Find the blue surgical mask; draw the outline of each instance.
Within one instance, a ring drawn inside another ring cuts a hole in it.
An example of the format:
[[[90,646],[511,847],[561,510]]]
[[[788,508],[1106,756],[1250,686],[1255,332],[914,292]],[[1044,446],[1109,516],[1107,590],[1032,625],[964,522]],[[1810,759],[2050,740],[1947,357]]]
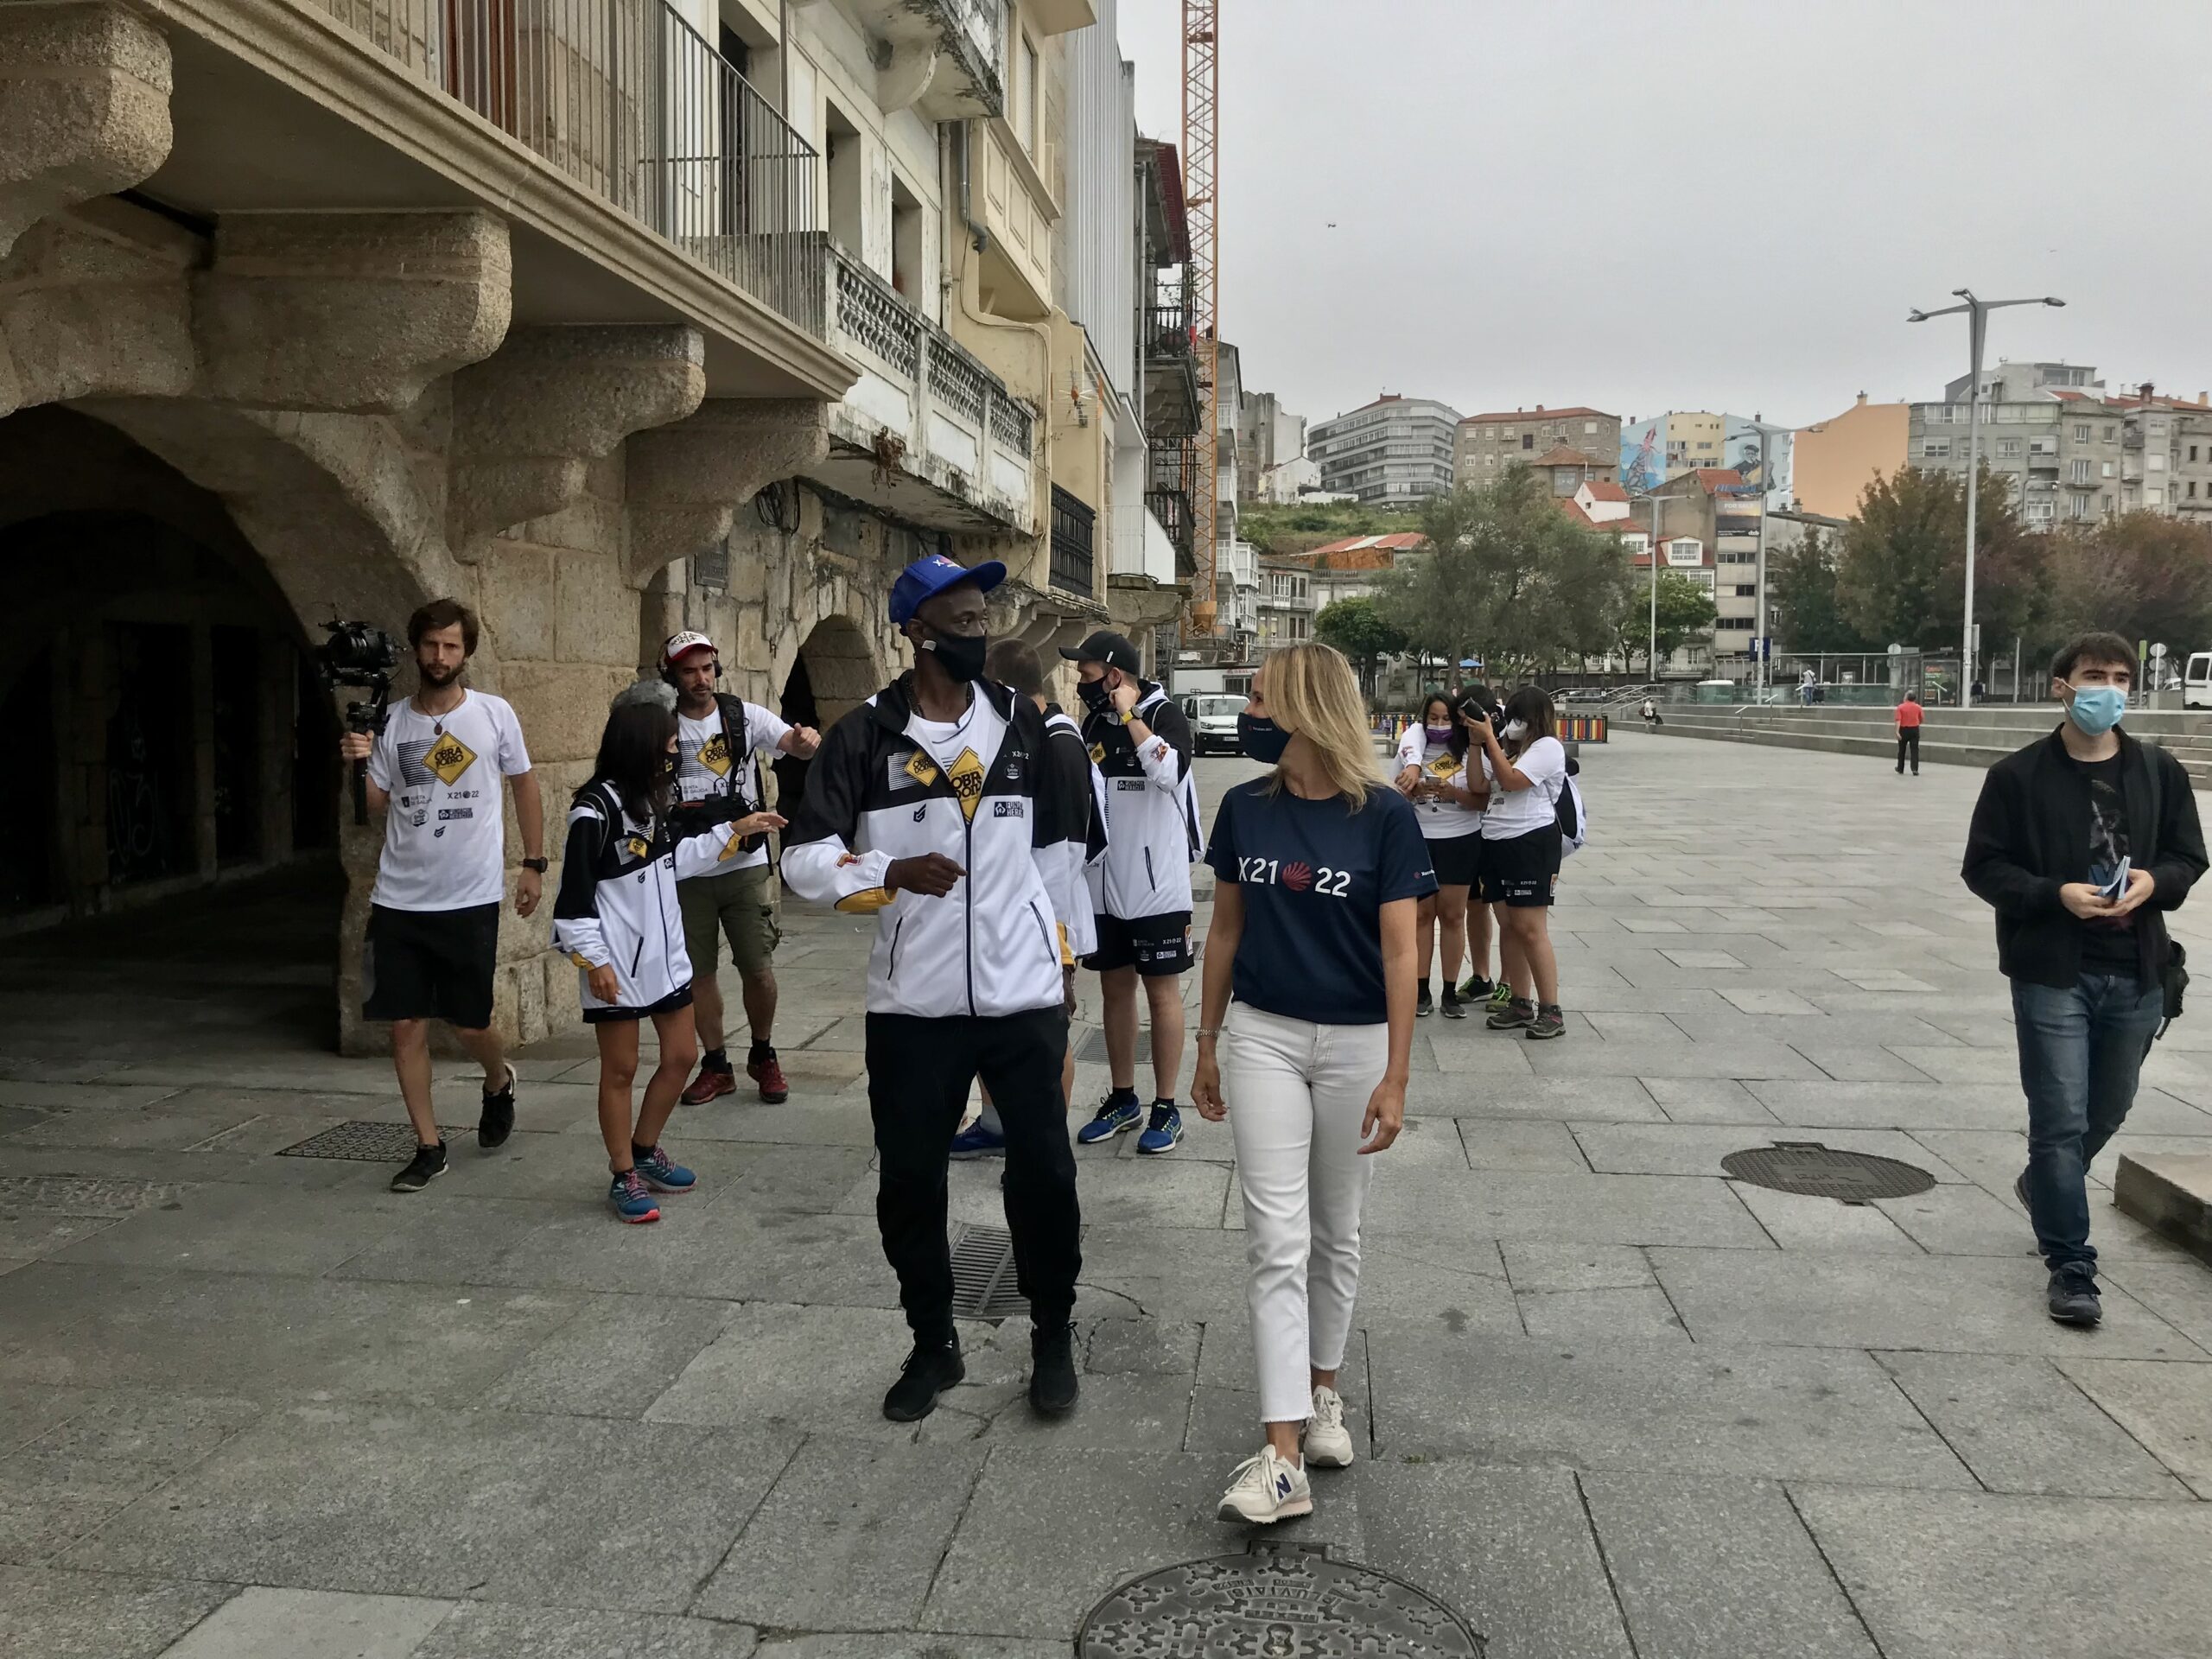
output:
[[[1291,734],[1281,729],[1271,719],[1240,713],[1238,721],[1240,745],[1244,755],[1264,765],[1273,765],[1279,762],[1287,747]]]
[[[2071,720],[2086,735],[2099,736],[2109,731],[2120,722],[2126,708],[2126,693],[2116,686],[2069,687],[2073,693],[2069,710]]]

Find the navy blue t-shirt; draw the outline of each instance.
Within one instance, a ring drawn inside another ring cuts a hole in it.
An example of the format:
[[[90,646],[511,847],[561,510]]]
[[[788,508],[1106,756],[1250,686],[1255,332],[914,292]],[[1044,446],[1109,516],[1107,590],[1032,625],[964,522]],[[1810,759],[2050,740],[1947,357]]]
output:
[[[1243,900],[1244,925],[1234,962],[1233,998],[1264,1012],[1321,1024],[1379,1024],[1388,1020],[1378,911],[1383,903],[1437,892],[1430,852],[1413,806],[1395,791],[1377,786],[1356,814],[1341,795],[1318,801],[1300,798],[1260,779],[1230,789],[1216,812],[1206,861],[1221,881],[1238,884]]]

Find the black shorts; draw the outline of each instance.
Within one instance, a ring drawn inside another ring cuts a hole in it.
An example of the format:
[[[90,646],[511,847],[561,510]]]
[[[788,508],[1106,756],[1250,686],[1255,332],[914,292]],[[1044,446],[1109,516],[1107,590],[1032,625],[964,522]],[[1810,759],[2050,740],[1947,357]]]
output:
[[[1191,936],[1192,912],[1182,911],[1125,920],[1102,912],[1096,917],[1097,949],[1081,959],[1081,965],[1096,972],[1134,967],[1141,977],[1172,976],[1190,970],[1194,960]]]
[[[1481,855],[1480,880],[1483,902],[1517,907],[1540,907],[1553,905],[1562,855],[1562,837],[1557,824],[1551,824],[1510,839],[1485,841]]]
[[[1425,844],[1432,860],[1434,875],[1439,887],[1473,887],[1478,880],[1484,842],[1478,832],[1448,837],[1427,839]]]
[[[691,1006],[694,1001],[693,985],[687,984],[651,1005],[640,1007],[615,1006],[584,1008],[582,1020],[588,1024],[639,1021]]]
[[[492,1023],[500,905],[496,902],[448,912],[412,912],[372,906],[363,946],[364,1020],[373,1021],[439,1018],[462,1030],[481,1030]]]

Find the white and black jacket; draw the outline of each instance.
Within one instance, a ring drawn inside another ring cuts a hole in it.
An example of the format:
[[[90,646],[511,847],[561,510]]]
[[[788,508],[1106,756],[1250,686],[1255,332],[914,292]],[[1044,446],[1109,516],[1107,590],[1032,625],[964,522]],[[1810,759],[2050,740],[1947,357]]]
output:
[[[665,818],[637,819],[625,812],[618,789],[602,779],[580,791],[569,813],[562,876],[554,909],[554,944],[580,968],[582,1004],[587,1018],[639,1014],[658,1008],[690,987],[692,979],[675,885],[677,880],[707,873],[732,850],[731,825],[726,822],[684,840],[674,840]],[[620,990],[611,1004],[592,995],[588,969],[611,963]]]
[[[1046,756],[1045,716],[1028,701],[991,682],[974,682],[975,703],[961,740],[983,770],[967,798],[908,727],[915,714],[910,674],[849,713],[830,729],[811,766],[798,819],[786,833],[782,863],[785,884],[803,899],[878,916],[864,1001],[867,1012],[930,1017],[997,1017],[1062,1006],[1063,925],[1071,938],[1079,925],[1079,861],[1070,857],[1067,842],[1082,839],[1085,826],[1068,822]],[[934,852],[952,858],[967,874],[941,899],[884,888],[886,870],[893,861]]]
[[[1064,823],[1084,823],[1084,833],[1062,843],[1066,858],[1072,862],[1072,874],[1065,877],[1077,914],[1066,920],[1068,960],[1091,954],[1097,949],[1095,906],[1087,874],[1103,860],[1106,849],[1106,794],[1103,779],[1090,759],[1077,723],[1057,704],[1048,704],[1046,710],[1047,771],[1060,795]]]
[[[1091,893],[1101,912],[1123,920],[1191,911],[1193,906],[1190,867],[1205,849],[1195,780],[1192,773],[1192,735],[1186,715],[1157,684],[1140,682],[1141,696],[1132,713],[1153,735],[1140,747],[1116,713],[1092,712],[1082,726],[1090,757],[1104,781],[1107,842],[1105,859],[1091,872]]]

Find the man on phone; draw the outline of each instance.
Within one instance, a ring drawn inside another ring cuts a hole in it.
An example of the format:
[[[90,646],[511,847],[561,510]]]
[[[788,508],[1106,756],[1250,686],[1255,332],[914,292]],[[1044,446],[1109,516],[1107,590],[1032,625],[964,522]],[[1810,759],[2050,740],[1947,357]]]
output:
[[[417,1192],[448,1169],[447,1148],[434,1116],[429,1023],[446,1020],[484,1073],[479,1145],[487,1150],[505,1143],[515,1123],[515,1080],[492,1020],[500,906],[505,883],[502,781],[512,787],[524,854],[514,905],[518,916],[531,917],[540,903],[543,873],[542,800],[517,718],[508,702],[464,684],[465,668],[479,641],[479,623],[473,611],[449,598],[431,601],[412,613],[407,629],[420,683],[415,696],[391,709],[382,732],[341,736],[341,758],[367,762],[367,803],[386,820],[363,949],[364,1020],[391,1022],[395,1071],[418,1145],[413,1158],[391,1182],[393,1192]]]
[[[766,1104],[786,1101],[789,1087],[772,1042],[779,994],[772,961],[780,938],[775,881],[761,821],[767,816],[757,755],[764,750],[810,759],[818,747],[819,734],[807,727],[788,725],[772,711],[718,690],[721,669],[715,644],[702,632],[685,631],[670,637],[664,648],[662,674],[677,692],[678,746],[677,789],[682,801],[671,819],[678,839],[738,817],[741,849],[709,873],[691,876],[677,884],[702,1058],[699,1074],[679,1097],[685,1105],[700,1105],[735,1090],[734,1071],[726,1049],[723,999],[716,976],[720,943],[725,938],[740,976],[751,1040],[745,1069]]]
[[[1967,885],[1995,909],[1999,969],[2011,979],[2020,1070],[2028,1107],[2029,1158],[2013,1189],[2030,1217],[2050,1274],[2046,1297],[2052,1319],[2085,1326],[2101,1319],[2086,1185],[2088,1166],[2126,1118],[2137,1089],[2140,1065],[2165,1014],[2164,978],[2173,951],[2164,914],[2180,906],[2208,863],[2190,779],[2173,756],[2132,740],[2119,727],[2138,666],[2132,645],[2113,632],[2090,632],[2068,644],[2053,660],[2051,693],[2067,709],[2058,729],[1991,766],[1973,817],[1962,872]]]

